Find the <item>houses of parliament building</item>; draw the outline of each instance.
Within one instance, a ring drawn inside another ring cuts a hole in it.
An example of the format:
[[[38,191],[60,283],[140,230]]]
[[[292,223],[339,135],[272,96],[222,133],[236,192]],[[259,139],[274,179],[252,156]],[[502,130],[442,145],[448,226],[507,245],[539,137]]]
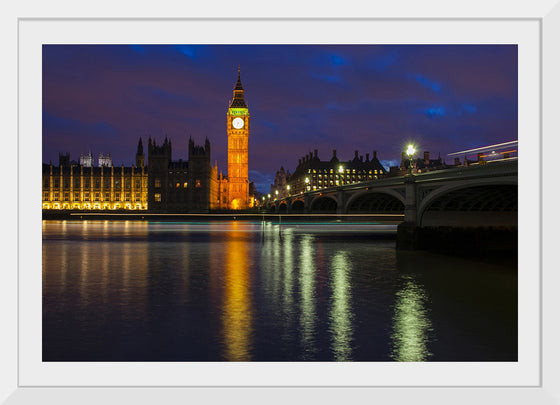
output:
[[[190,138],[188,145],[188,161],[172,160],[172,142],[166,138],[160,145],[149,137],[147,147],[147,165],[142,138],[138,142],[134,166],[113,166],[109,155],[100,155],[98,166],[94,166],[91,154],[81,157],[80,163],[71,162],[69,154],[59,154],[59,165],[43,164],[42,175],[42,210],[148,210],[152,212],[206,212],[214,210],[240,210],[250,208],[254,205],[254,192],[248,178],[248,143],[250,128],[250,117],[238,68],[238,77],[227,113],[228,155],[227,177],[218,172],[217,164],[212,167],[210,141],[206,139],[204,145],[198,146]]]

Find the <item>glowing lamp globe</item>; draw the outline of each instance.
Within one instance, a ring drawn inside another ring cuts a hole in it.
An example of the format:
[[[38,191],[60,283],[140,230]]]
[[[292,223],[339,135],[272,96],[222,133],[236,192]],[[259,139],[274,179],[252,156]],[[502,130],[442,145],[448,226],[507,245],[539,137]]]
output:
[[[409,157],[413,155],[416,151],[414,147],[412,146],[414,145],[408,145],[408,148],[406,152]]]

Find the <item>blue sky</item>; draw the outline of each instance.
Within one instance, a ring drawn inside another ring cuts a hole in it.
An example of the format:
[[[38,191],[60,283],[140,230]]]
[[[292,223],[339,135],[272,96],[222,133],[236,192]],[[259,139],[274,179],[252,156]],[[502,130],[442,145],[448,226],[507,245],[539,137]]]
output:
[[[517,139],[517,47],[513,45],[203,45],[136,45],[43,45],[43,162],[58,163],[58,152],[69,152],[72,159],[78,160],[81,152],[111,153],[114,164],[133,164],[139,136],[146,145],[149,136],[161,143],[166,136],[173,141],[173,159],[186,159],[189,136],[202,145],[207,136],[212,143],[212,159],[225,174],[227,170],[227,150],[226,113],[237,77],[237,67],[241,66],[241,77],[251,117],[249,148],[250,178],[261,192],[267,192],[280,165],[293,172],[300,157],[317,148],[321,159],[329,159],[334,148],[341,160],[351,160],[356,149],[361,156],[376,150],[379,159],[387,166],[397,164],[407,142],[415,143],[419,152],[428,151],[434,156],[485,145]]]

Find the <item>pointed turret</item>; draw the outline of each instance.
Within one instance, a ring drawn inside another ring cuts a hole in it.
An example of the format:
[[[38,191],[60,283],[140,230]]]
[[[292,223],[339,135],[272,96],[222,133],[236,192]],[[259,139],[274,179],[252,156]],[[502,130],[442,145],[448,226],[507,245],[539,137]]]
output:
[[[244,92],[240,77],[240,67],[238,67],[238,77],[237,82],[233,91],[234,97],[230,104],[229,108],[247,108],[247,106],[244,99]]]
[[[143,150],[143,146],[141,137],[140,136],[137,148],[136,161],[136,167],[140,167],[140,168],[144,167],[145,163],[145,156]],[[151,143],[151,138],[149,141],[149,146]]]

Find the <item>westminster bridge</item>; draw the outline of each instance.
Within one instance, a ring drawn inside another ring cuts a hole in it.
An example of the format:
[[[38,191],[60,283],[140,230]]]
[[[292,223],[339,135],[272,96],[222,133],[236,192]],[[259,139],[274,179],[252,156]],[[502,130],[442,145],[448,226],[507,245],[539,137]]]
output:
[[[517,230],[518,188],[518,161],[515,159],[468,166],[460,166],[448,169],[369,181],[322,189],[291,196],[271,202],[271,209],[280,214],[362,214],[398,217],[404,221],[399,225],[398,239],[403,241],[404,245],[414,244],[420,230],[425,229],[452,228],[463,229],[476,228],[499,229],[508,228]]]

